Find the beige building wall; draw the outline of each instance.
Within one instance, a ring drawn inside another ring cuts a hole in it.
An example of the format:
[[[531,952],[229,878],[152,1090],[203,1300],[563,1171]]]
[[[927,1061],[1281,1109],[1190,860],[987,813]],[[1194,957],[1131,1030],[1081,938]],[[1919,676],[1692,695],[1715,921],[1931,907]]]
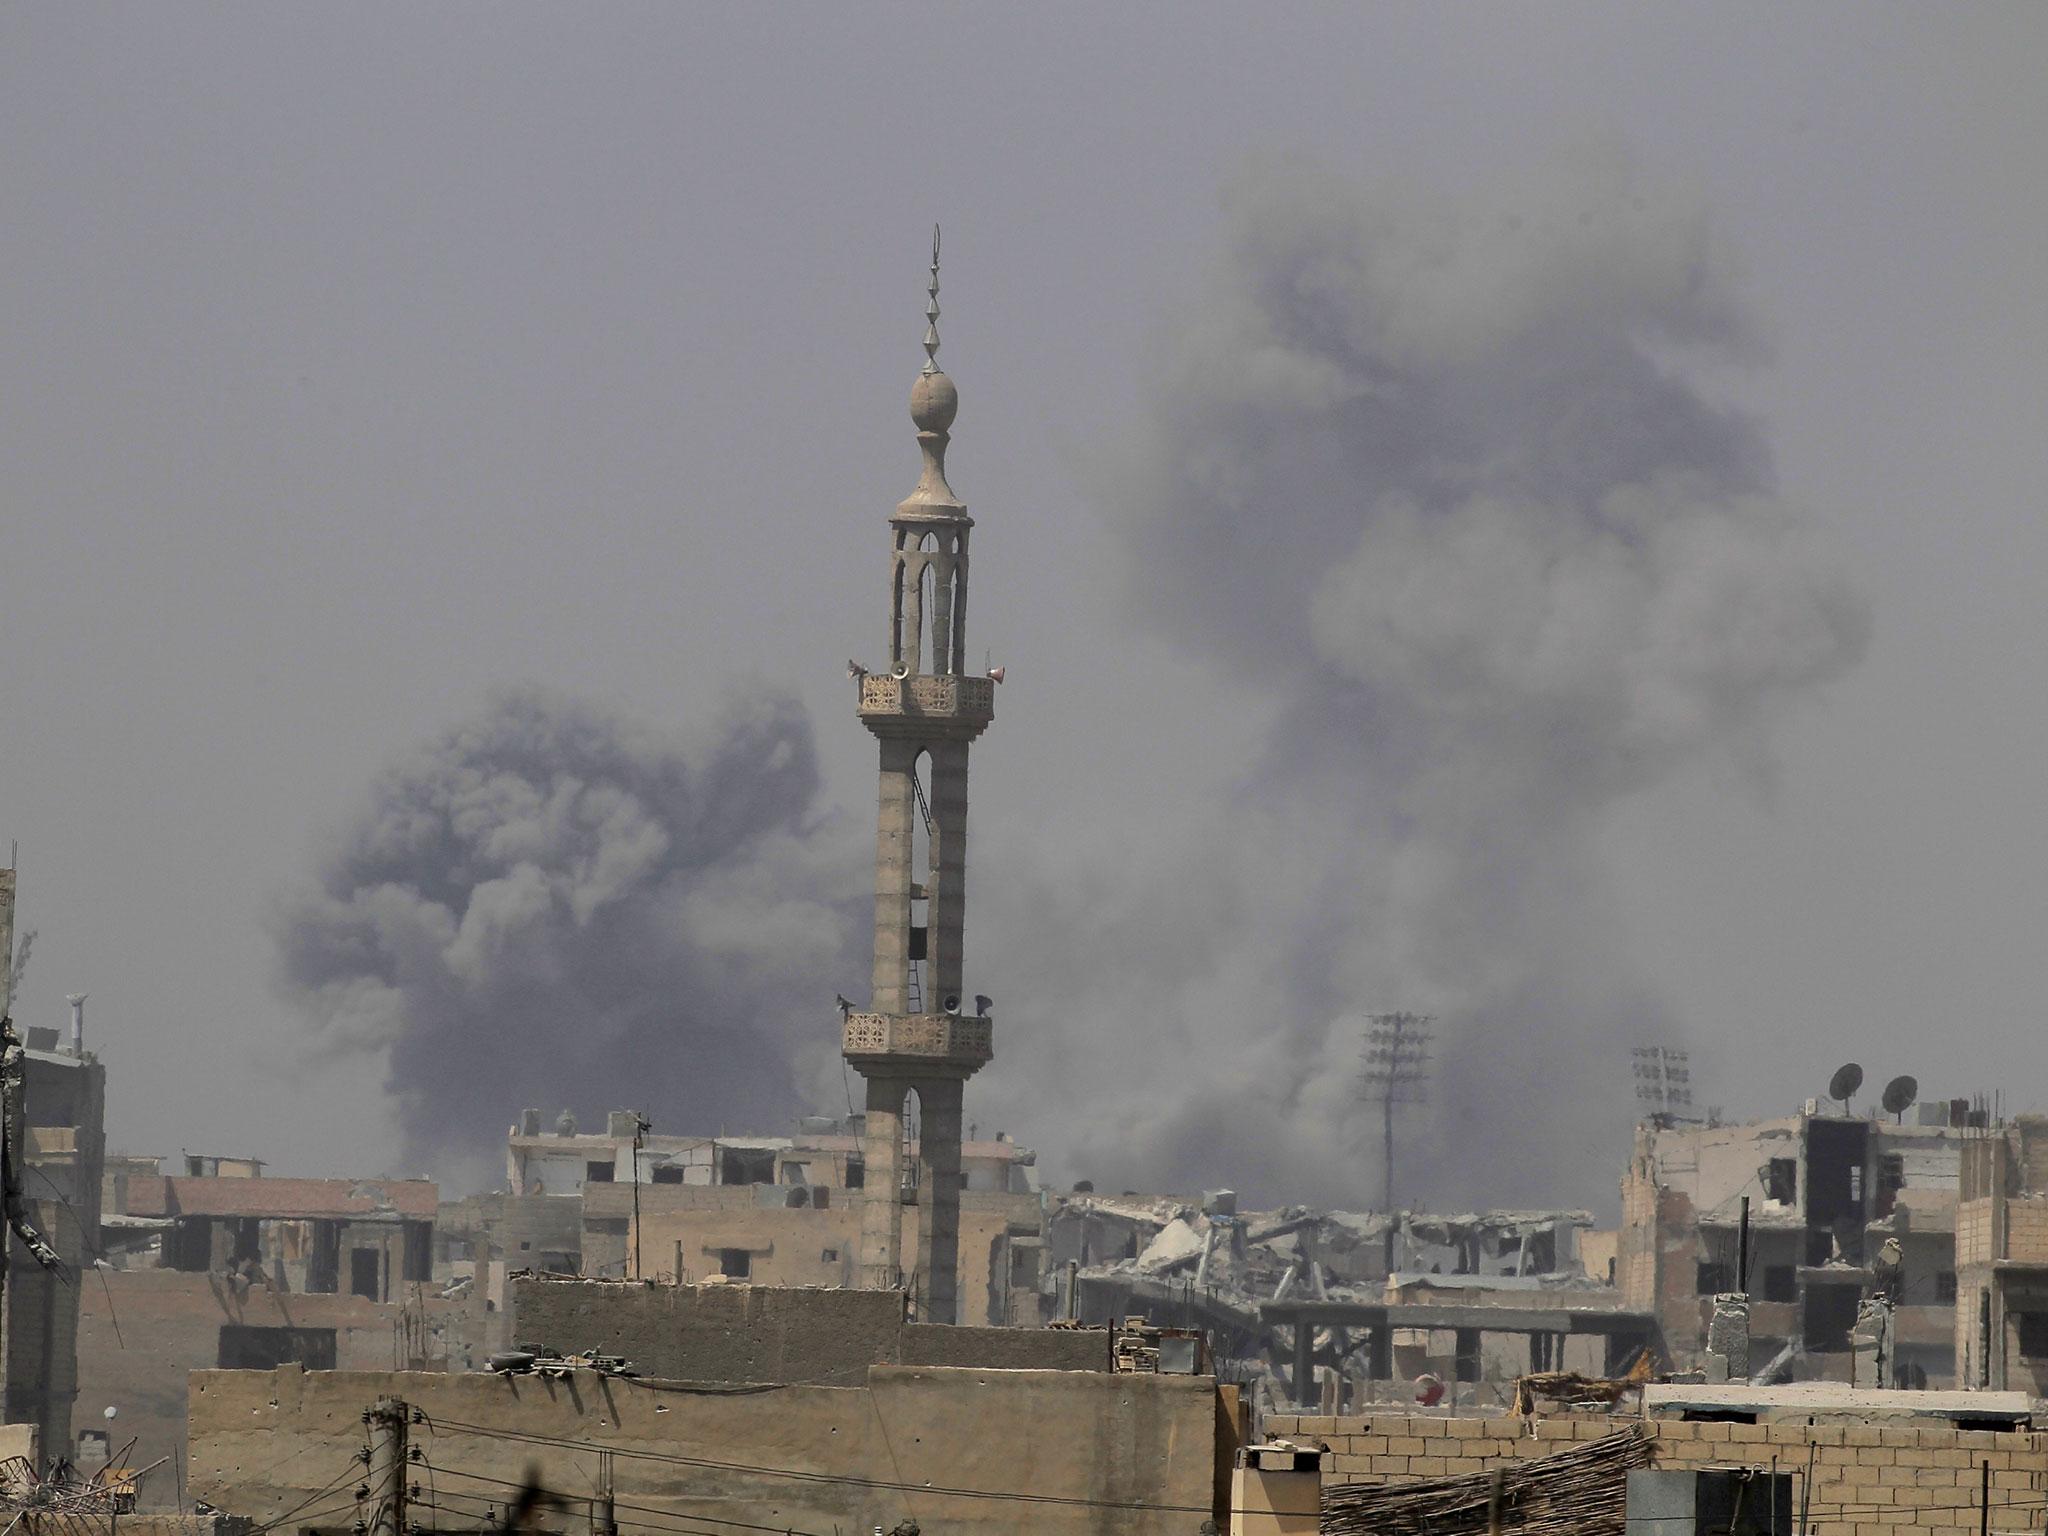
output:
[[[1099,1536],[1187,1536],[1215,1512],[1222,1416],[1210,1377],[876,1366],[857,1387],[795,1385],[707,1395],[580,1371],[569,1379],[397,1373],[205,1372],[192,1378],[190,1494],[235,1515],[273,1523],[303,1504],[295,1523],[329,1526],[350,1520],[365,1408],[393,1396],[425,1415],[411,1431],[425,1458],[415,1471],[425,1506],[408,1514],[425,1528],[473,1529],[533,1471],[543,1487],[571,1498],[561,1526],[581,1530],[601,1451],[612,1451],[618,1521],[646,1526],[687,1520],[710,1528],[861,1532],[911,1519],[946,1536]]]
[[[281,1294],[261,1285],[239,1290],[217,1274],[162,1270],[101,1270],[80,1289],[78,1335],[79,1423],[111,1431],[115,1446],[135,1436],[128,1462],[141,1467],[168,1455],[173,1461],[144,1483],[141,1502],[146,1509],[175,1509],[184,1466],[189,1375],[219,1365],[223,1327],[333,1330],[336,1364],[344,1369],[387,1369],[415,1358],[452,1370],[473,1370],[484,1365],[482,1298],[446,1302],[426,1296],[401,1307],[347,1295]],[[111,1424],[102,1417],[109,1406],[118,1412]]]
[[[765,1203],[784,1200],[791,1191],[777,1185],[713,1187],[641,1186],[637,1236],[644,1275],[697,1284],[725,1272],[726,1255],[745,1254],[745,1279],[754,1286],[857,1287],[863,1191],[833,1191],[827,1208]],[[1038,1195],[966,1192],[959,1198],[959,1322],[999,1326],[1013,1321],[1001,1263],[1002,1241],[1014,1228],[1037,1236],[1041,1221]],[[626,1205],[626,1252],[632,1254],[635,1235],[630,1209],[631,1187],[586,1190],[586,1221],[605,1218],[598,1206]],[[905,1252],[916,1251],[924,1205],[903,1207]]]

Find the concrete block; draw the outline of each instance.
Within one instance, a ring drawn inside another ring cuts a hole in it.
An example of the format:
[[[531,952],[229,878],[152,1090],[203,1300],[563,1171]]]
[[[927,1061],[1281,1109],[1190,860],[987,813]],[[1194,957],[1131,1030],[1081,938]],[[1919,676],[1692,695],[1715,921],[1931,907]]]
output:
[[[1888,1447],[1895,1448],[1918,1447],[1921,1443],[1919,1428],[1882,1427],[1879,1431],[1879,1444]]]
[[[1389,1436],[1387,1449],[1390,1455],[1409,1457],[1427,1454],[1424,1440],[1418,1435]]]
[[[1854,1447],[1876,1446],[1881,1444],[1881,1432],[1876,1426],[1862,1425],[1851,1425],[1844,1428],[1844,1444]]]
[[[1418,1456],[1410,1459],[1409,1470],[1412,1475],[1419,1477],[1438,1477],[1447,1475],[1451,1467],[1447,1458],[1440,1456]]]
[[[1768,1439],[1766,1427],[1760,1424],[1738,1424],[1728,1424],[1730,1442],[1741,1444],[1760,1444]]]

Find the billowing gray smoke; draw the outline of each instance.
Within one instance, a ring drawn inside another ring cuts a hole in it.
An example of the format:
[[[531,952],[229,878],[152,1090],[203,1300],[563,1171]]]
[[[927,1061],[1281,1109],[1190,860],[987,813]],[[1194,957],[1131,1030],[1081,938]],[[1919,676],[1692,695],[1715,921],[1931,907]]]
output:
[[[1354,1087],[1366,1013],[1411,1008],[1441,1017],[1432,1106],[1402,1182],[1406,1196],[1459,1201],[1611,1201],[1633,1113],[1628,1046],[1674,1039],[1672,1019],[1624,954],[1596,843],[1621,801],[1717,755],[1757,769],[1776,719],[1859,656],[1868,626],[1859,596],[1809,549],[1798,512],[1776,498],[1760,428],[1698,381],[1758,355],[1757,330],[1700,206],[1645,184],[1623,157],[1599,152],[1499,194],[1455,203],[1271,168],[1239,180],[1227,198],[1228,249],[1206,291],[1177,315],[1143,431],[1105,515],[1124,516],[1139,603],[1157,628],[1278,705],[1256,776],[1184,840],[1198,847],[1151,881],[1159,908],[1100,905],[1061,937],[1068,974],[1111,978],[1064,1003],[1088,1028],[1044,1021],[1048,1055],[1016,1073],[1122,1077],[1131,1087],[1113,1117],[1084,1114],[1037,1134],[1101,1184],[1180,1188],[1226,1178],[1271,1196],[1366,1202],[1378,1191],[1376,1122]]]
[[[385,1051],[408,1158],[454,1180],[486,1169],[521,1106],[575,1107],[585,1124],[611,1106],[648,1109],[671,1131],[780,1126],[799,1104],[792,1065],[812,1043],[832,1044],[830,997],[849,973],[864,874],[855,857],[861,841],[814,824],[818,773],[808,719],[793,700],[757,700],[682,747],[563,697],[532,688],[509,691],[377,782],[368,808],[329,857],[318,889],[289,904],[277,922],[285,985],[333,1049]]]

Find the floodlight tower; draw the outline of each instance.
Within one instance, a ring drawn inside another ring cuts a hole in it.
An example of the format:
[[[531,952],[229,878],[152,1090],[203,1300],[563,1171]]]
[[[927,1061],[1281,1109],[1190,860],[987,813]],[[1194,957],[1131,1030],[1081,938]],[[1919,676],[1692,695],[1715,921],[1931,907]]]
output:
[[[1638,1100],[1645,1105],[1651,1123],[1660,1127],[1668,1126],[1680,1110],[1689,1110],[1692,1105],[1688,1052],[1681,1048],[1650,1046],[1632,1050]]]
[[[1408,1012],[1391,1012],[1371,1016],[1363,1058],[1362,1089],[1366,1102],[1377,1102],[1382,1108],[1383,1148],[1383,1207],[1391,1220],[1394,1210],[1394,1174],[1395,1158],[1394,1115],[1396,1104],[1426,1104],[1428,1097],[1428,1074],[1433,1016]]]

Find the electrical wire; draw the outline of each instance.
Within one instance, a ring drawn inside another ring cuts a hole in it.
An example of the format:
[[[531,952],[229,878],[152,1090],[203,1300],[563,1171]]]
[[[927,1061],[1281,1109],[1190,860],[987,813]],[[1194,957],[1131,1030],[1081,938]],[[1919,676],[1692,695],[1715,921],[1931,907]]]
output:
[[[1087,1497],[1013,1492],[878,1479],[764,1466],[621,1447],[605,1447],[618,1456],[661,1463],[810,1482],[937,1496],[983,1499],[1043,1506],[1080,1507],[1153,1512],[1210,1514],[1210,1505],[1181,1505],[1158,1502],[1097,1499]],[[441,1428],[482,1437],[586,1452],[594,1447],[582,1442],[443,1419]]]

